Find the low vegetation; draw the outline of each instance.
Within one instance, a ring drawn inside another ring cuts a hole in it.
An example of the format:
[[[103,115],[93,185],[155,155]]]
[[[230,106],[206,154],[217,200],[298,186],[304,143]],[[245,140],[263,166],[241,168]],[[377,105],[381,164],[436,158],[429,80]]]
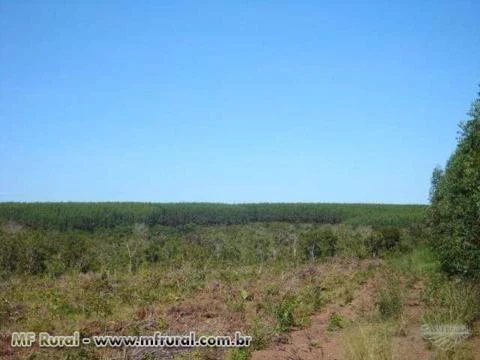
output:
[[[368,226],[334,225],[276,223],[255,223],[243,225],[189,225],[174,227],[157,226],[151,227],[143,223],[117,229],[100,229],[93,232],[78,230],[59,231],[55,230],[37,230],[10,222],[0,227],[0,275],[17,274],[46,274],[55,278],[66,273],[75,273],[125,271],[132,273],[142,268],[154,265],[167,268],[179,264],[188,263],[194,268],[217,267],[223,265],[247,265],[298,264],[326,259],[335,256],[352,256],[360,258],[377,257],[383,254],[409,248],[415,244],[416,228],[381,227],[373,228]]]
[[[379,227],[346,225],[296,224],[275,222],[238,225],[196,225],[169,227],[135,224],[129,229],[97,230],[93,232],[42,230],[7,223],[1,228],[2,244],[2,270],[0,314],[0,332],[5,334],[25,329],[66,335],[78,329],[83,336],[106,334],[126,335],[149,334],[157,330],[176,334],[194,330],[201,334],[230,334],[238,330],[253,336],[253,345],[247,349],[196,350],[188,353],[173,353],[174,359],[249,359],[254,352],[264,350],[283,340],[292,331],[312,327],[312,315],[325,309],[333,303],[356,308],[357,317],[333,310],[326,320],[325,331],[332,336],[340,336],[346,343],[345,359],[359,359],[373,352],[378,356],[371,359],[384,359],[391,355],[393,339],[411,324],[405,315],[406,295],[412,291],[408,287],[422,282],[426,284],[420,295],[423,310],[422,324],[450,320],[447,314],[455,314],[458,320],[472,328],[478,316],[476,287],[457,283],[441,273],[438,260],[425,244],[426,234],[413,227]],[[69,359],[99,359],[118,356],[118,350],[86,348],[68,351]],[[19,358],[63,359],[66,352],[41,349],[33,350],[16,350]],[[358,303],[363,288],[374,285],[370,298],[361,307]],[[131,359],[158,358],[158,354],[144,352],[140,355],[127,351]],[[323,341],[311,339],[308,344],[318,350],[322,348]],[[381,239],[372,251],[372,238]],[[431,343],[432,352],[443,353]],[[4,354],[11,354],[11,349],[4,345]],[[467,352],[464,339],[461,343],[463,353]]]
[[[349,329],[345,332],[343,345],[344,347],[344,358],[347,360],[364,360],[368,359],[377,360],[392,360],[393,358],[392,336],[388,328],[384,325],[358,325]]]

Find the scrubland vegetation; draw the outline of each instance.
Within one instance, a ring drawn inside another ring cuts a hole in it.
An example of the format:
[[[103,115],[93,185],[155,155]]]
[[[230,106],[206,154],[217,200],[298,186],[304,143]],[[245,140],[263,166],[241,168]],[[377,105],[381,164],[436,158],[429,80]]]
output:
[[[238,330],[253,336],[253,345],[247,349],[216,349],[183,351],[171,350],[168,355],[176,359],[234,359],[263,358],[262,352],[289,341],[290,332],[310,328],[315,322],[314,314],[327,312],[325,333],[337,340],[336,355],[346,359],[393,359],[394,339],[413,326],[421,327],[405,315],[409,294],[415,286],[426,287],[416,291],[425,323],[456,320],[472,326],[476,320],[478,299],[475,295],[476,287],[456,283],[440,272],[440,263],[427,246],[428,234],[422,224],[423,218],[419,215],[414,223],[407,225],[373,226],[367,225],[271,222],[236,224],[163,226],[139,223],[89,231],[75,229],[65,230],[34,228],[12,220],[4,222],[0,230],[1,299],[0,320],[3,337],[2,353],[4,357],[40,359],[129,359],[170,358],[149,349],[97,349],[87,346],[77,349],[10,349],[7,335],[13,331],[47,331],[53,334],[69,334],[77,330],[84,336],[105,334],[144,335],[159,331],[178,335],[194,329],[199,334],[231,334]],[[472,339],[460,342],[467,359],[473,357]],[[308,346],[316,350],[322,349],[323,339],[311,338]],[[428,342],[418,338],[429,353],[442,352],[433,348],[428,351]],[[341,309],[330,309],[331,304],[341,305]]]
[[[293,264],[320,259],[337,255],[349,255],[361,257],[379,256],[382,252],[404,247],[411,247],[422,229],[415,223],[408,227],[383,226],[379,227],[324,224],[289,223],[283,222],[253,223],[242,225],[200,225],[190,224],[173,227],[157,225],[151,227],[142,222],[131,226],[125,225],[114,228],[100,228],[93,231],[75,230],[61,231],[54,229],[32,229],[11,221],[4,224],[1,230],[0,257],[0,271],[5,274],[15,273],[44,274],[55,276],[74,271],[80,272],[126,270],[130,272],[149,265],[170,266],[187,262],[193,266],[214,267],[224,264],[267,264],[280,262]],[[406,240],[400,243],[402,235]],[[420,215],[416,220],[421,221]]]
[[[64,203],[0,204],[0,357],[7,359],[208,359],[244,360],[249,359],[345,359],[349,360],[432,359],[480,359],[479,315],[480,310],[480,102],[478,98],[472,108],[470,120],[462,124],[458,147],[444,169],[435,169],[432,180],[431,205],[259,204],[234,205],[214,204]],[[192,331],[207,335],[226,335],[238,330],[254,338],[250,348],[173,349],[98,349],[88,346],[69,349],[11,348],[10,339],[12,331],[44,331],[65,336],[78,330],[83,335],[148,335],[156,331],[172,334],[183,334]]]

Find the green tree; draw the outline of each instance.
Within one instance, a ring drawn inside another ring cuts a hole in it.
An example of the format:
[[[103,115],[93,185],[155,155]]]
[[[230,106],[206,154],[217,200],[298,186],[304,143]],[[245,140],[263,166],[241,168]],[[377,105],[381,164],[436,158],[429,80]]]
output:
[[[433,172],[431,194],[431,206],[429,212],[429,218],[433,236],[432,240],[434,247],[439,253],[443,269],[452,274],[459,274],[469,277],[480,278],[480,92],[478,97],[473,103],[469,114],[470,120],[460,123],[460,129],[457,148],[448,161],[444,171],[437,167]]]
[[[441,166],[437,165],[434,169],[432,175],[431,181],[430,196],[429,195],[431,203],[436,203],[438,199],[437,198],[438,194],[439,196],[439,192],[437,189],[439,188],[442,177],[443,179],[444,172]]]

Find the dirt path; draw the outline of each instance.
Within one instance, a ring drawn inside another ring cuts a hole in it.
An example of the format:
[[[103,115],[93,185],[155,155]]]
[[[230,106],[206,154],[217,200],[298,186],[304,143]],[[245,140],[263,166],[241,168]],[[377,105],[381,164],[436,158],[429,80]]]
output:
[[[347,319],[354,321],[362,314],[372,313],[374,309],[374,301],[373,297],[377,284],[376,278],[372,278],[357,292],[355,298],[350,304],[343,306],[332,303],[326,305],[320,312],[313,316],[311,326],[302,330],[294,331],[287,335],[285,343],[278,343],[265,350],[254,352],[251,360],[343,360],[342,341],[342,331],[328,331],[329,320],[332,313],[336,313]],[[431,353],[422,337],[420,330],[421,303],[419,300],[420,288],[414,285],[406,302],[403,315],[404,325],[399,326],[393,339],[393,359],[398,360],[420,360],[431,358]]]
[[[257,351],[252,354],[252,360],[333,360],[342,358],[341,343],[341,339],[340,332],[328,330],[330,316],[334,313],[341,315],[344,318],[352,321],[356,319],[359,313],[371,311],[372,305],[372,296],[375,289],[376,278],[372,278],[358,291],[353,301],[345,306],[341,306],[335,303],[329,303],[318,313],[312,317],[312,325],[305,329],[294,331],[287,335],[285,343],[277,343],[270,348],[265,350]]]
[[[288,343],[275,345],[270,349],[254,352],[252,355],[252,360],[310,360],[327,359],[331,360],[340,358],[338,333],[328,332],[327,330],[330,314],[335,312],[344,316],[348,313],[348,309],[331,304],[320,313],[313,317],[311,327],[293,332],[288,335]]]

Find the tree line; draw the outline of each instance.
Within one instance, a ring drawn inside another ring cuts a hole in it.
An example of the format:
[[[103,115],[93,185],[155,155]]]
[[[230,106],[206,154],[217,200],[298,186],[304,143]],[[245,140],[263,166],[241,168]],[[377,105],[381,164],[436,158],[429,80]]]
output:
[[[420,205],[360,204],[274,203],[242,204],[199,203],[84,203],[67,202],[69,203],[0,203],[0,222],[14,222],[34,229],[79,230],[92,231],[103,228],[113,228],[121,226],[132,226],[137,223],[143,223],[149,226],[161,225],[166,226],[180,226],[190,224],[202,225],[237,224],[244,224],[258,222],[275,222],[332,224],[345,223],[355,225],[383,225],[402,226],[423,222],[426,206]]]

